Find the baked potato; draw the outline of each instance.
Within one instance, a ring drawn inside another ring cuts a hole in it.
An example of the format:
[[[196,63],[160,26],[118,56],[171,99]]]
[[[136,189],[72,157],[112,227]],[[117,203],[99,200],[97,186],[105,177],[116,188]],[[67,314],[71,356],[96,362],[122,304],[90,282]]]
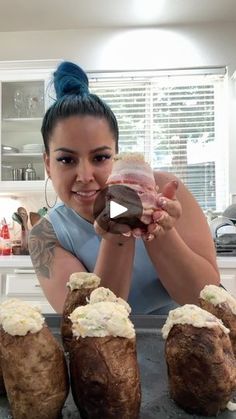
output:
[[[100,282],[100,278],[93,273],[83,272],[78,272],[71,274],[68,283],[67,282],[68,292],[64,305],[63,310],[61,324],[61,335],[64,348],[67,353],[70,347],[70,343],[72,338],[71,321],[69,318],[69,316],[73,311],[76,307],[87,304],[89,296],[94,289],[99,286]]]
[[[210,313],[194,305],[186,305],[170,311],[167,321],[162,330],[164,339],[166,337],[165,352],[166,363],[167,362],[169,386],[171,398],[181,407],[188,412],[209,416],[217,415],[220,411],[225,409],[230,401],[236,388],[236,362],[229,337],[229,330],[224,326],[222,322]]]
[[[206,310],[222,320],[225,326],[230,330],[229,337],[230,337],[235,357],[236,357],[236,299],[225,290],[224,288],[213,285],[208,285],[201,291],[199,301],[200,307]]]
[[[128,312],[124,306],[116,302],[107,301],[99,302],[76,308],[71,315],[73,336],[69,354],[69,359],[72,394],[82,419],[115,419],[119,418],[126,419],[137,419],[139,415],[141,396],[140,375],[137,360],[135,333],[133,325],[128,317]]]
[[[1,362],[4,381],[9,402],[12,413],[14,419],[58,419],[61,415],[61,411],[68,394],[69,388],[68,372],[63,350],[45,323],[43,317],[38,311],[22,301],[14,300],[6,300],[0,307],[0,320]]]
[[[0,369],[0,396],[3,395],[7,394],[6,393],[6,389],[5,388],[3,376],[1,366]]]

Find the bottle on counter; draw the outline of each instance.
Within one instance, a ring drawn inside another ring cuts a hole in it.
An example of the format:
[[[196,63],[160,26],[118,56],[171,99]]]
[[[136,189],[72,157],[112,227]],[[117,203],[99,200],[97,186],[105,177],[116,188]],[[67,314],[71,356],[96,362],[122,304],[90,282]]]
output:
[[[11,255],[11,243],[9,229],[6,221],[3,217],[1,230],[0,234],[1,240],[1,253],[4,257],[5,256]]]
[[[24,175],[24,179],[27,180],[36,180],[36,172],[34,168],[32,163],[28,163],[27,168],[25,170]]]

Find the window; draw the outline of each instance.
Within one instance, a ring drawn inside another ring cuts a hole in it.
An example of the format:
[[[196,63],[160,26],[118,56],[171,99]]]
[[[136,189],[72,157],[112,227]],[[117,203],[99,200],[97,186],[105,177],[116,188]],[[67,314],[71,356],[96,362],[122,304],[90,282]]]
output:
[[[227,78],[225,69],[219,68],[214,70],[200,71],[182,71],[154,72],[110,73],[93,74],[89,75],[91,91],[98,94],[111,106],[118,120],[120,133],[119,140],[119,151],[141,151],[154,169],[172,172],[181,178],[197,199],[203,210],[215,210],[219,211],[226,207],[228,194],[226,174],[227,174],[227,146],[228,140],[226,99],[227,95]]]

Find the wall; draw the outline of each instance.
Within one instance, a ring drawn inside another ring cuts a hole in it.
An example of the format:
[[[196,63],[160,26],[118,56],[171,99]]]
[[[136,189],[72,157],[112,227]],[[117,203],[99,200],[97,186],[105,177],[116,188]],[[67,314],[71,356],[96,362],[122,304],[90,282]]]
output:
[[[221,66],[228,65],[230,77],[236,69],[236,50],[235,46],[236,32],[236,25],[232,24],[221,25],[205,25],[177,27],[133,29],[100,29],[68,31],[24,32],[0,33],[0,61],[7,60],[67,59],[76,61],[87,70],[122,70],[145,69],[160,69]],[[230,139],[229,156],[229,189],[231,193],[236,193],[236,172],[234,168],[236,164],[236,149],[235,145],[236,125],[236,97],[235,82],[230,81],[229,90]]]

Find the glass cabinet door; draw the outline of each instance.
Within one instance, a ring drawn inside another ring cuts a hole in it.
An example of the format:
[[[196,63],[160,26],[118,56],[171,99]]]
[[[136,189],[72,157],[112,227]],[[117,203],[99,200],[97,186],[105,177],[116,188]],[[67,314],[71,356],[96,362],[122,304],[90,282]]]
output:
[[[43,116],[45,109],[45,80],[31,80],[29,81],[2,81],[1,86],[1,168],[0,180],[3,181],[23,181],[25,182],[45,180],[45,174],[43,160],[43,143],[40,131]]]

